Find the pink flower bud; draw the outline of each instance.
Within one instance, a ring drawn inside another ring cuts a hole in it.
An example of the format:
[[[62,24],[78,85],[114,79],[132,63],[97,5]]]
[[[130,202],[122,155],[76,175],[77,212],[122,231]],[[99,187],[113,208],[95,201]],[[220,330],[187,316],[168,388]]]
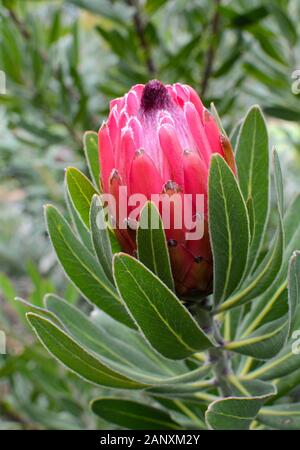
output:
[[[133,209],[129,201],[130,196],[141,193],[144,197],[144,201],[149,200],[155,201],[152,196],[156,194],[165,229],[176,290],[181,295],[190,295],[194,293],[209,294],[212,284],[212,257],[210,247],[207,218],[207,196],[209,167],[212,153],[219,153],[227,162],[235,173],[235,163],[233,153],[228,139],[222,136],[212,115],[206,110],[197,94],[191,87],[177,83],[173,85],[164,85],[159,81],[153,80],[144,85],[135,85],[124,97],[113,100],[110,104],[110,112],[107,122],[103,124],[99,131],[99,148],[101,171],[101,183],[103,192],[112,194],[116,200],[117,208],[121,202],[126,202],[128,216]],[[116,234],[119,241],[124,250],[132,254],[136,252],[135,231],[129,224],[136,221],[129,218],[120,217],[117,213],[114,218],[117,227]],[[193,218],[200,216],[199,206],[196,200],[200,193],[203,197],[203,230],[202,237],[197,239],[187,239],[187,232],[191,230],[182,219],[187,215]],[[171,199],[170,217],[167,222],[161,210],[162,206],[160,201],[164,196]],[[185,203],[186,194],[190,194],[191,202]],[[120,188],[127,187],[126,199]],[[175,224],[181,219],[181,228]]]

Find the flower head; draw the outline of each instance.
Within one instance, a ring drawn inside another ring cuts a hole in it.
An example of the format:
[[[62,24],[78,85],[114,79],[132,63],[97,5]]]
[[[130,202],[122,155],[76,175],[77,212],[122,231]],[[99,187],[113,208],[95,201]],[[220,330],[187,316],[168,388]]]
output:
[[[167,227],[164,219],[165,229],[176,288],[180,294],[190,294],[198,291],[205,293],[210,292],[212,279],[212,262],[207,221],[207,191],[208,177],[211,155],[216,152],[223,156],[234,171],[234,160],[229,142],[220,132],[213,117],[203,105],[197,94],[191,87],[177,83],[173,85],[165,85],[156,79],[144,85],[134,85],[124,97],[113,100],[110,105],[110,111],[108,119],[99,130],[99,147],[101,170],[101,181],[103,192],[113,194],[118,206],[122,202],[127,204],[127,213],[131,212],[128,199],[135,194],[143,194],[144,198],[150,200],[156,195],[160,198],[167,195],[173,202],[170,211],[171,216]],[[123,248],[128,252],[134,254],[136,248],[134,227],[127,218],[114,217],[117,226],[116,233]],[[181,227],[176,226],[175,221],[187,213],[187,209],[190,215],[194,220],[201,212],[203,221],[203,234],[197,239],[187,239],[187,225],[183,219]],[[198,212],[197,196],[203,195],[203,210]],[[189,193],[190,204],[182,200]],[[128,226],[124,228],[124,220]],[[127,187],[125,192],[121,187]]]

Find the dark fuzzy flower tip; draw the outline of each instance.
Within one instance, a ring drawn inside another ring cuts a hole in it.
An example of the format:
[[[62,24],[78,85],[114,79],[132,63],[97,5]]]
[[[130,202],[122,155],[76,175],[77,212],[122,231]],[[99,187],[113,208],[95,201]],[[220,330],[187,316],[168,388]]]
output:
[[[141,103],[141,110],[145,113],[152,111],[161,109],[165,109],[170,106],[171,100],[168,93],[167,88],[158,80],[150,80],[145,86],[142,94]]]

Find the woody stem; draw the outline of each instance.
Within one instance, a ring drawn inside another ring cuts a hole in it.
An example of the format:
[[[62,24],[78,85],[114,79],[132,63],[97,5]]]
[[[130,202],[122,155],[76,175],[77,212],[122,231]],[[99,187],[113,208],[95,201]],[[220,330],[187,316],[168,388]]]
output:
[[[209,362],[212,364],[212,368],[221,397],[227,397],[233,394],[231,385],[228,380],[228,377],[232,371],[229,353],[222,349],[223,343],[223,338],[220,332],[219,325],[210,312],[202,308],[199,305],[194,307],[194,315],[196,320],[199,324],[203,331],[212,336],[217,345],[216,347],[211,347],[208,351]]]

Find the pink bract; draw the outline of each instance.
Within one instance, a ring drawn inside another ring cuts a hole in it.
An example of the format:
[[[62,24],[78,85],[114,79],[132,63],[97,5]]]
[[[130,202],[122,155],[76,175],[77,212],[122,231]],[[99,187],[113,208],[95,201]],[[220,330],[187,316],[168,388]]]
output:
[[[234,158],[229,141],[221,133],[213,117],[203,105],[195,90],[189,86],[177,83],[170,85],[163,85],[159,80],[153,80],[145,85],[134,85],[125,96],[111,101],[108,121],[104,122],[99,131],[99,150],[101,170],[101,183],[104,193],[112,193],[119,202],[119,186],[127,186],[128,196],[137,193],[144,194],[148,200],[152,194],[168,193],[169,195],[178,194],[205,194],[205,235],[199,240],[185,240],[185,229],[166,229],[173,275],[177,292],[182,295],[191,295],[195,293],[209,294],[212,284],[212,262],[207,221],[207,190],[210,162],[212,153],[220,153],[235,173]],[[116,234],[124,250],[135,255],[136,246],[134,229],[118,229],[118,221],[116,217],[117,225]]]

